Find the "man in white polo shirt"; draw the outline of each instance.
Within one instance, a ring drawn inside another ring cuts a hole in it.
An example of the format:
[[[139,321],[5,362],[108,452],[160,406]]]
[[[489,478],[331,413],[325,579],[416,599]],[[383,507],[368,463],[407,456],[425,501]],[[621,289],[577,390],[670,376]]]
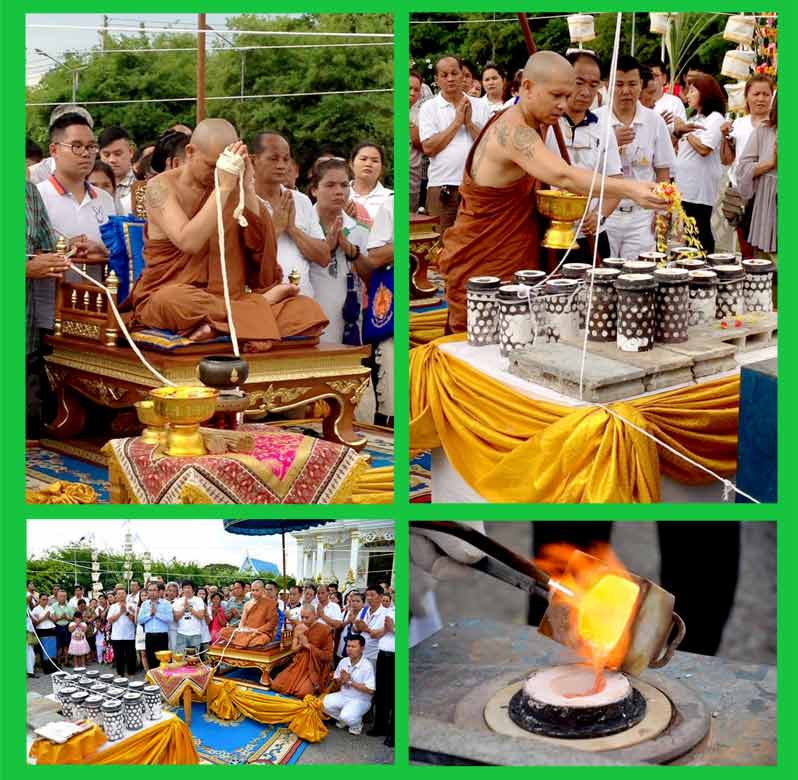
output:
[[[348,727],[350,734],[359,735],[362,731],[362,718],[369,709],[376,686],[374,668],[364,654],[365,638],[360,635],[353,635],[346,643],[347,656],[340,661],[334,674],[334,679],[340,683],[340,690],[326,695],[323,699],[323,709],[327,714],[336,719],[336,725],[340,728]]]
[[[330,250],[310,199],[298,190],[290,189],[285,186],[291,165],[291,151],[287,140],[277,132],[265,131],[257,134],[252,143],[252,157],[257,195],[268,211],[272,218],[277,236],[277,259],[286,280],[294,269],[300,273],[300,293],[312,297],[314,293],[310,277],[310,263],[325,266],[330,262]]]
[[[375,665],[379,649],[379,641],[384,631],[384,621],[389,612],[382,605],[382,587],[378,585],[368,586],[366,593],[366,601],[368,609],[363,617],[355,622],[354,626],[355,630],[360,632],[365,638],[364,656]]]
[[[680,98],[666,91],[668,84],[668,74],[665,65],[660,61],[654,61],[648,65],[652,72],[658,87],[654,94],[655,100],[654,111],[662,117],[666,123],[669,133],[674,133],[674,119],[679,119],[686,122],[686,113],[685,106]]]
[[[89,184],[87,180],[97,156],[98,146],[88,120],[79,113],[67,113],[55,120],[50,129],[50,153],[55,165],[54,173],[37,185],[54,231],[70,240],[78,249],[73,261],[88,264],[88,272],[98,281],[101,277],[101,267],[108,255],[101,238],[100,229],[116,211],[114,200],[108,193]],[[82,281],[78,275],[71,271],[65,275],[66,282]]]
[[[668,182],[674,173],[676,161],[669,133],[663,119],[654,110],[646,108],[638,102],[642,88],[639,63],[634,57],[622,56],[618,61],[611,122],[615,131],[620,154],[623,176],[642,182]],[[636,260],[640,253],[655,250],[656,242],[654,227],[656,215],[640,207],[632,200],[624,199],[606,221],[607,230],[612,256]],[[595,110],[600,121],[608,116],[609,104]]]
[[[467,156],[474,141],[490,116],[486,103],[465,93],[463,89],[463,72],[458,59],[446,55],[436,63],[436,82],[440,91],[438,95],[422,104],[419,114],[419,134],[423,150],[430,160],[428,173],[427,206],[430,214],[439,217],[442,231],[454,223],[459,205],[459,187],[462,181]]]
[[[318,603],[317,612],[319,621],[325,623],[334,632],[343,625],[341,606],[330,600],[330,595],[328,587],[324,584],[319,584],[317,592]]]
[[[590,109],[601,85],[601,68],[598,58],[591,52],[583,50],[569,53],[566,58],[574,68],[575,80],[575,89],[568,98],[566,111],[559,121],[564,143],[572,165],[592,171],[598,158],[598,177],[604,174],[606,115],[602,122]],[[602,213],[598,214],[599,197],[591,199],[590,209],[577,236],[579,248],[571,251],[568,260],[592,263],[593,256],[586,236],[597,236],[599,260],[611,256],[610,248],[604,225],[605,221],[618,205],[619,201],[605,195],[602,205]],[[607,161],[606,172],[607,177],[620,177],[622,171],[615,134],[610,130],[606,152]],[[546,146],[557,155],[561,154],[552,129],[546,135]],[[594,192],[598,194],[600,181],[597,177]]]
[[[205,613],[205,605],[202,599],[194,595],[194,583],[188,580],[182,582],[182,597],[174,600],[173,607],[173,615],[178,624],[175,650],[182,653],[186,647],[193,647],[199,650],[201,642],[201,625],[200,621],[204,619]]]

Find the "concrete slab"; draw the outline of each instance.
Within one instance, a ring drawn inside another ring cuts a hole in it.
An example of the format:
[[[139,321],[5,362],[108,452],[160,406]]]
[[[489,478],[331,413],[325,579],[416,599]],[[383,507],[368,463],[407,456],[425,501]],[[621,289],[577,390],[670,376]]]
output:
[[[536,344],[534,348],[515,351],[510,355],[509,364],[510,373],[575,398],[580,398],[579,389],[581,358],[581,347],[563,343]],[[631,397],[645,391],[644,379],[646,372],[627,363],[600,355],[592,355],[585,363],[582,400],[594,403],[606,403]]]
[[[690,358],[693,364],[692,369],[693,375],[696,380],[710,375],[735,369],[737,364],[734,357],[737,350],[736,346],[716,339],[691,333],[690,339],[682,344],[672,344],[662,348],[679,355]]]
[[[759,312],[741,316],[741,326],[735,328],[732,322],[728,328],[723,328],[720,321],[690,329],[691,338],[695,337],[716,339],[734,345],[739,351],[748,351],[776,345],[778,332],[778,314],[774,312],[767,313]]]

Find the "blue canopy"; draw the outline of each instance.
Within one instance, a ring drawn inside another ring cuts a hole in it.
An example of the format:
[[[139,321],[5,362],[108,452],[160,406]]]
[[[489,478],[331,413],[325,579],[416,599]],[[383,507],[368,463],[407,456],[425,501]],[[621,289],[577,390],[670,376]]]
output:
[[[334,521],[328,520],[274,520],[252,519],[231,519],[223,521],[225,530],[231,533],[246,535],[270,535],[296,532]]]

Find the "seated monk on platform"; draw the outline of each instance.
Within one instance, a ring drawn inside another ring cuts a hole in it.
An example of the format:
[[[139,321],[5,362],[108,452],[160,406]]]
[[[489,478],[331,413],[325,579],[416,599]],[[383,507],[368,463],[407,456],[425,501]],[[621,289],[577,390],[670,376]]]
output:
[[[466,281],[473,276],[492,275],[509,282],[516,271],[539,267],[539,241],[537,227],[535,197],[536,180],[576,194],[585,195],[590,191],[592,171],[570,166],[546,147],[543,140],[548,126],[557,124],[567,108],[567,100],[576,87],[574,69],[566,59],[555,52],[543,51],[530,57],[524,69],[518,103],[493,117],[474,142],[466,162],[460,193],[461,201],[455,223],[444,233],[444,247],[439,258],[440,269],[447,276],[448,328],[451,333],[466,330]],[[667,202],[654,193],[656,183],[608,177],[604,181],[605,198],[630,198],[647,209],[666,208]],[[601,176],[597,175],[593,191],[599,193]]]
[[[245,604],[238,626],[234,627],[229,626],[222,628],[214,645],[257,650],[262,648],[274,640],[279,620],[276,602],[266,596],[264,584],[261,580],[253,580],[251,587],[251,599]]]
[[[323,622],[318,621],[316,610],[310,606],[303,606],[300,614],[301,624],[295,628],[292,647],[296,654],[292,663],[272,680],[271,688],[276,692],[301,698],[307,695],[318,694],[325,689],[331,676],[331,665],[334,647],[332,630]]]
[[[276,238],[271,219],[258,199],[255,189],[253,168],[245,146],[230,123],[217,118],[204,120],[197,126],[185,151],[186,163],[149,180],[145,200],[148,221],[144,247],[145,266],[126,303],[133,326],[160,328],[180,333],[199,343],[229,332],[223,292],[214,178],[217,161],[226,149],[244,160],[245,219],[249,225],[242,228],[233,214],[239,200],[239,176],[219,169],[218,176],[224,219],[226,266],[234,324],[245,351],[267,351],[273,342],[289,336],[318,336],[329,322],[317,302],[298,294],[298,286],[282,283],[282,272],[276,258]]]

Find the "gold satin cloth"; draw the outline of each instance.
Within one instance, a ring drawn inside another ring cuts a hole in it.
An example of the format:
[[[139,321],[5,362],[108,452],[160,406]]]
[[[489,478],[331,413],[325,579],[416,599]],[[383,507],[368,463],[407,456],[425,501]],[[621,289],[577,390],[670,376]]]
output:
[[[52,744],[47,740],[39,740],[32,745],[30,755],[39,765],[52,764],[138,765],[149,764],[198,764],[199,760],[189,728],[176,716],[144,728],[140,731],[102,751],[97,751],[107,740],[105,734],[96,726],[61,745]]]
[[[384,466],[367,470],[356,479],[352,493],[351,502],[355,504],[386,504],[393,503],[394,493],[394,466]]]
[[[465,340],[465,334],[454,334],[410,351],[410,447],[416,451],[442,447],[455,469],[470,486],[489,502],[570,503],[647,503],[660,501],[660,475],[688,484],[709,483],[712,477],[664,448],[598,406],[571,407],[530,399],[437,348],[439,344]],[[739,400],[739,375],[607,406],[674,449],[721,476],[730,476],[736,471]]]
[[[409,336],[411,349],[426,344],[443,336],[448,316],[448,309],[444,308],[421,313],[411,313],[409,317]]]
[[[301,738],[310,742],[319,742],[327,735],[328,730],[323,721],[322,697],[308,695],[302,700],[275,695],[264,695],[256,693],[230,680],[215,679],[210,682],[206,692],[207,709],[222,720],[235,720],[245,716],[260,723],[269,724],[287,723],[289,730]]]

